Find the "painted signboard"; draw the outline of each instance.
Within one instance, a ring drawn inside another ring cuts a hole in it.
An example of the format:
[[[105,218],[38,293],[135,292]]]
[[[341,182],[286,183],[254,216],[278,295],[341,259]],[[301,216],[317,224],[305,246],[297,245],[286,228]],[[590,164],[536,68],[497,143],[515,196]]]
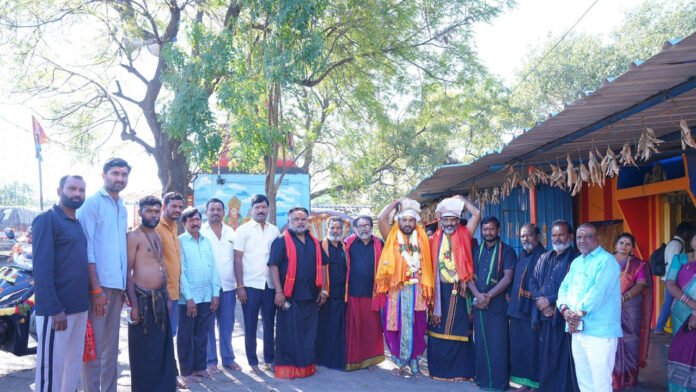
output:
[[[237,212],[240,225],[250,218],[250,199],[255,194],[265,194],[265,175],[241,174],[204,174],[197,176],[193,183],[193,204],[202,213],[205,220],[205,204],[211,198],[218,198],[224,202],[226,215],[225,222],[229,223],[238,219],[235,215]],[[287,212],[291,207],[300,206],[310,209],[310,180],[308,174],[286,174],[283,178],[276,197],[277,215],[276,223],[279,228],[283,227],[287,222]]]

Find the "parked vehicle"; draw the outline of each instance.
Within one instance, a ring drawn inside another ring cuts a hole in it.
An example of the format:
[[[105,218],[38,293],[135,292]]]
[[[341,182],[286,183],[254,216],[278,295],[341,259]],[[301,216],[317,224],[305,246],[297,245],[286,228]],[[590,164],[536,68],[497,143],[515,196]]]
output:
[[[36,353],[36,334],[33,308],[34,288],[33,269],[14,264],[0,267],[0,349],[18,356],[28,355]]]

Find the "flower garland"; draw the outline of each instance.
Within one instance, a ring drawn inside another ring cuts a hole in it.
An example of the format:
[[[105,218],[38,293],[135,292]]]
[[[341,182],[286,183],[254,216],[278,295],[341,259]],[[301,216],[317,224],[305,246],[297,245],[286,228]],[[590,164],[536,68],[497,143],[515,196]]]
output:
[[[405,243],[404,235],[400,230],[398,233],[398,242],[400,251],[410,270],[408,270],[410,277],[406,284],[418,284],[418,275],[420,271],[421,258],[418,245],[418,235],[416,229],[410,235],[408,244]]]
[[[442,237],[442,241],[439,254],[438,265],[441,277],[449,284],[454,284],[458,283],[459,279],[456,269],[456,264],[452,257],[451,245],[449,236]],[[456,295],[457,291],[456,284],[452,291],[452,295]]]
[[[28,299],[24,302],[16,306],[4,309],[0,309],[0,316],[5,316],[18,315],[25,316],[30,312],[34,305],[33,297]]]

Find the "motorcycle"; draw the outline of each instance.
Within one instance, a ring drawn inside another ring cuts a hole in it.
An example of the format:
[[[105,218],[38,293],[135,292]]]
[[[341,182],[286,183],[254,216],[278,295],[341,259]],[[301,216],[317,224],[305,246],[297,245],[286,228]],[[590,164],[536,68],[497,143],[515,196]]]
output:
[[[0,350],[12,353],[17,356],[36,354],[36,344],[30,345],[30,336],[36,342],[35,320],[33,308],[34,302],[34,281],[31,263],[24,259],[21,264],[11,264],[0,267]]]

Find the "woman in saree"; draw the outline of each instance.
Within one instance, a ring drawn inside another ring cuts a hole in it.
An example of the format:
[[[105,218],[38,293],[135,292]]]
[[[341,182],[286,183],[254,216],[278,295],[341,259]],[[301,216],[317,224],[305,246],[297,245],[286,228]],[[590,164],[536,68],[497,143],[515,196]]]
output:
[[[671,343],[668,358],[668,387],[670,392],[696,392],[696,250],[696,233],[691,233],[688,242],[692,251],[687,254],[678,254],[673,257],[669,270],[666,276],[666,286],[675,299],[672,311],[672,329],[674,336]]]
[[[615,364],[613,372],[613,388],[616,392],[628,387],[636,387],[638,380],[639,368],[647,365],[647,358],[649,342],[650,322],[652,315],[652,293],[651,284],[652,278],[649,264],[632,255],[635,245],[635,238],[630,233],[620,233],[615,242],[615,257],[621,268],[620,280],[622,308],[621,313],[621,321],[623,336],[618,341]]]

